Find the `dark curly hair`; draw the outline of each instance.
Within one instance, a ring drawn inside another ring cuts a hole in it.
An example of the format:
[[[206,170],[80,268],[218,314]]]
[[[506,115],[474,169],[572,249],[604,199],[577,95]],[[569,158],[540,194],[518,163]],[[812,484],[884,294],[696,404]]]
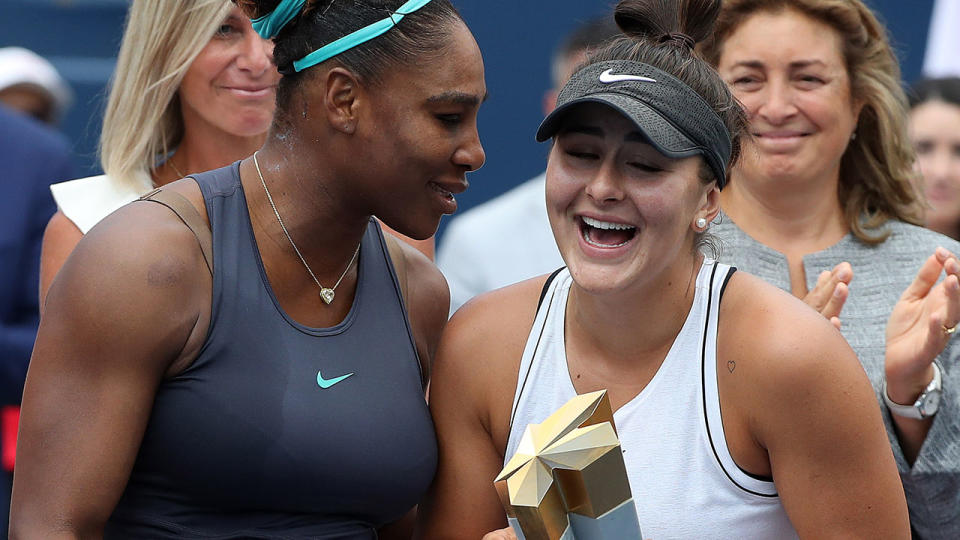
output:
[[[406,0],[307,0],[300,13],[279,31],[274,40],[274,62],[283,74],[278,89],[278,115],[284,111],[292,91],[304,78],[305,72],[298,73],[292,70],[293,62],[322,47],[357,30],[391,15]],[[380,83],[385,70],[394,65],[412,65],[426,57],[442,54],[442,45],[451,34],[452,23],[463,20],[448,0],[433,0],[417,11],[404,17],[395,28],[376,38],[337,55],[335,61],[353,72],[366,83],[374,86]],[[276,8],[281,0],[233,0],[252,20],[267,14]]]

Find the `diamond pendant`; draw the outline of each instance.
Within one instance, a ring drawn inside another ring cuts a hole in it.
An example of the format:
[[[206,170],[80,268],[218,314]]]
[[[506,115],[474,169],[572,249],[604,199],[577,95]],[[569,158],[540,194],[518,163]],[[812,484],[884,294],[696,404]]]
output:
[[[333,289],[327,288],[321,288],[319,295],[324,302],[329,305],[334,299],[335,293]]]

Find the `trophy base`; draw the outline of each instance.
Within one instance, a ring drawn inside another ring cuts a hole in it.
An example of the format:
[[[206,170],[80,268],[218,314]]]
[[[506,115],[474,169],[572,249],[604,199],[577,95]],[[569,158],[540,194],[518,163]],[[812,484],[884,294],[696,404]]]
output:
[[[641,539],[642,536],[633,500],[631,499],[597,518],[586,517],[575,513],[568,513],[569,525],[563,533],[557,540],[620,540]],[[508,518],[508,522],[519,540],[526,540],[517,518]]]
[[[567,529],[574,531],[570,539],[583,540],[622,540],[635,539],[640,540],[642,537],[634,502],[631,498],[615,508],[596,518],[592,518],[573,513],[567,514],[571,526]]]

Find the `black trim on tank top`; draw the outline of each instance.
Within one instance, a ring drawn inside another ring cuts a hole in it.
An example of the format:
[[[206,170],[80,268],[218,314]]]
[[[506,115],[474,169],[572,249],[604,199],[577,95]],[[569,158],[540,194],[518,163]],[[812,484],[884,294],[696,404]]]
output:
[[[734,461],[735,465],[737,465],[738,469],[746,475],[754,479],[772,483],[773,481],[772,476],[767,476],[757,475],[746,470],[741,467]],[[724,279],[720,289],[719,296],[721,299],[730,280],[738,269],[731,266],[729,271]]]
[[[706,375],[705,371],[707,359],[706,350],[707,339],[709,331],[714,283],[718,263],[714,263],[709,283],[707,302],[707,309],[703,329],[703,336],[701,352],[701,380],[703,413],[709,442],[714,456],[721,469],[730,481],[737,487],[746,492],[760,497],[773,498],[778,497],[778,493],[770,494],[760,493],[747,488],[738,483],[728,471],[719,457],[711,432],[706,400]],[[718,302],[722,300],[723,293],[730,278],[737,269],[731,267],[721,286]],[[733,460],[739,470],[755,479],[772,483],[772,479],[768,479],[750,473],[744,470]],[[719,385],[718,387],[718,409],[719,407]],[[723,429],[721,424],[720,429]]]
[[[551,284],[556,277],[565,267],[560,267],[549,275],[544,284],[541,290],[537,306],[538,311],[541,306]]]
[[[726,288],[730,280],[737,270],[736,267],[731,266],[729,271],[724,279],[720,289],[719,296],[722,300]]]

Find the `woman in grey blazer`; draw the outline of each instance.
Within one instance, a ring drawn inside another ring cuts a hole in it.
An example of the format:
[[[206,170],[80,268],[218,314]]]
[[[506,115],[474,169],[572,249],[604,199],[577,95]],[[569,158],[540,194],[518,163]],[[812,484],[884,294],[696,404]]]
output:
[[[960,265],[953,254],[960,252],[960,243],[923,228],[923,202],[912,186],[914,155],[906,134],[907,111],[896,60],[882,26],[861,0],[732,0],[724,3],[712,42],[703,49],[748,112],[752,140],[745,143],[744,158],[731,172],[730,185],[721,195],[722,213],[712,231],[719,238],[720,260],[761,277],[803,299],[833,321],[857,353],[876,390],[908,500],[913,530],[922,538],[960,538],[960,404],[956,390],[960,385],[960,343],[952,338],[960,317]]]

